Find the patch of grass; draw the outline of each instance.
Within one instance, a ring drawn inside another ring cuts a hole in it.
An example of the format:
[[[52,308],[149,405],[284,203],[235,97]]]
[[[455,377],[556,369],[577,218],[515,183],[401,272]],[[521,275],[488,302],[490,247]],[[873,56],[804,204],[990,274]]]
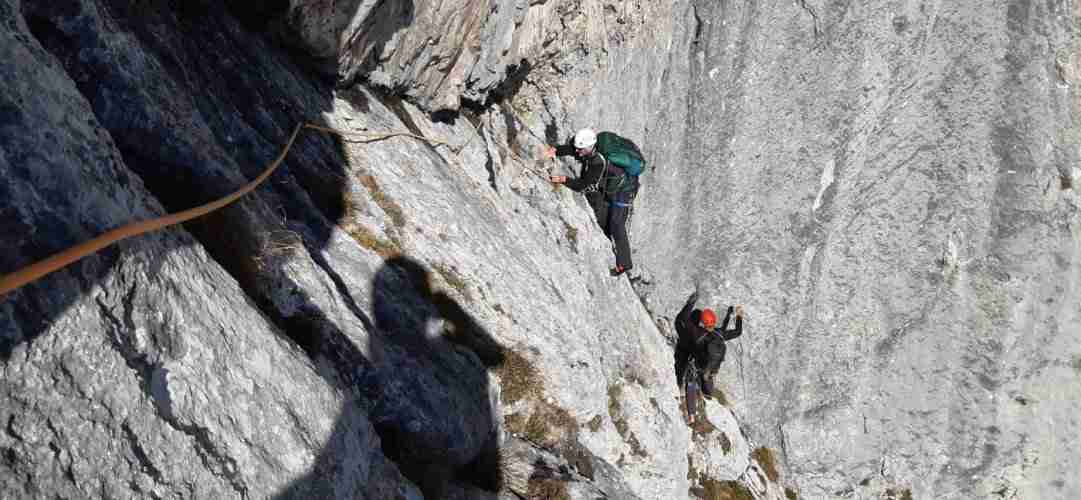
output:
[[[254,263],[257,269],[262,270],[269,266],[272,261],[280,257],[294,255],[303,249],[303,242],[302,238],[298,233],[288,230],[280,230],[266,233],[263,237],[259,253],[253,259]]]
[[[400,206],[383,191],[373,176],[369,174],[361,174],[357,176],[358,180],[369,192],[375,202],[391,220],[395,227],[400,228],[406,226],[406,219],[403,211]]]
[[[755,449],[752,453],[752,458],[761,466],[767,477],[771,482],[775,482],[780,478],[773,452],[768,448],[763,446]]]
[[[729,402],[725,394],[721,388],[715,385],[711,397],[723,406],[729,407]]]
[[[495,370],[501,382],[502,396],[504,405],[510,405],[523,401],[533,403],[526,413],[515,413],[507,416],[504,421],[506,428],[511,432],[522,436],[528,440],[547,447],[555,448],[562,442],[574,442],[577,438],[578,424],[566,410],[543,400],[544,387],[538,372],[534,365],[520,354],[510,350],[505,350],[503,363]]]
[[[615,426],[617,431],[625,440],[630,432],[629,430],[629,426],[625,419],[620,417],[613,420]]]
[[[543,388],[539,374],[534,365],[520,354],[508,349],[505,353],[504,363],[496,371],[501,382],[502,396],[504,405],[511,405],[527,398],[538,400]]]
[[[557,448],[561,442],[574,440],[566,438],[568,434],[573,435],[576,427],[575,421],[565,409],[541,401],[532,411],[528,418],[520,414],[508,415],[505,420],[505,424],[508,430],[534,443],[550,448]]]
[[[436,263],[432,265],[432,269],[441,276],[444,282],[451,288],[457,291],[467,300],[472,301],[472,296],[467,287],[467,283],[457,271],[441,264]]]
[[[379,237],[374,231],[356,222],[361,210],[368,211],[361,208],[355,200],[348,196],[344,200],[344,211],[341,221],[341,228],[362,247],[372,251],[384,259],[395,257],[401,253],[400,246],[394,234],[389,234],[390,240]]]
[[[890,488],[885,491],[885,496],[886,500],[912,500],[911,490],[907,488],[905,489],[898,489]]]
[[[696,412],[699,414],[691,426],[693,437],[699,437],[708,435],[718,429],[708,420],[702,412]]]
[[[567,410],[554,405],[546,404],[543,405],[543,411],[535,412],[534,417],[542,419],[546,425],[565,431],[569,431],[576,430],[576,423],[574,419]]]
[[[373,214],[370,208],[370,204],[366,198],[357,190],[351,187],[347,191],[340,193],[341,220],[347,217],[352,217],[360,214],[372,216]],[[347,178],[341,177],[341,183],[347,183]]]
[[[621,404],[619,400],[622,393],[622,386],[614,384],[609,386],[607,391],[608,399],[608,407],[609,415],[614,419],[616,415],[621,413]]]
[[[784,491],[785,495],[788,500],[798,500],[798,496],[796,492],[796,491],[791,488],[786,487]]]
[[[578,253],[578,230],[573,226],[565,221],[563,222],[565,229],[565,235],[567,240],[570,244],[571,248],[574,253]]]
[[[736,481],[718,481],[703,474],[699,476],[699,481],[705,491],[704,499],[709,500],[754,500],[754,496],[750,490],[742,484]]]
[[[347,226],[345,230],[360,246],[373,251],[384,259],[387,259],[399,255],[401,252],[399,246],[395,243],[379,237],[372,231],[366,227],[359,224],[352,223]]]
[[[507,415],[504,419],[505,426],[509,431],[523,436],[528,422],[528,417],[520,412]]]
[[[589,421],[588,426],[589,430],[595,433],[599,431],[602,425],[603,421],[602,417],[600,415],[596,415],[594,418]]]
[[[629,425],[623,415],[620,400],[622,393],[622,389],[620,385],[613,384],[608,387],[608,410],[617,431],[624,440],[631,448],[632,454],[642,457],[647,457],[648,453],[644,450],[634,434],[630,430]]]
[[[531,478],[528,483],[526,498],[530,500],[569,500],[570,497],[567,491],[566,483],[555,479],[537,479]]]
[[[607,391],[608,399],[608,409],[609,415],[613,422],[619,434],[625,438],[629,432],[629,426],[623,417],[620,400],[622,392],[622,386],[614,384],[609,386]]]
[[[623,417],[620,399],[622,392],[621,386],[617,385],[610,385],[607,392],[608,396],[608,409],[609,415],[613,422],[619,434],[625,438],[629,430],[629,426]]]
[[[522,430],[521,434],[531,441],[537,443],[543,443],[548,436],[550,429],[547,422],[543,419],[539,417],[540,412],[535,412],[528,419],[525,426]]]

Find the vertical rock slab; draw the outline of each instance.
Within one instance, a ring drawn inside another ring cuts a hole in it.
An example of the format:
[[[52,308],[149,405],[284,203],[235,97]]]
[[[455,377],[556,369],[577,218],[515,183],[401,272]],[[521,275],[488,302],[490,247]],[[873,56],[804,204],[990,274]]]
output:
[[[908,491],[915,497],[936,495],[1050,497],[1081,492],[1072,473],[1081,454],[1064,436],[1077,434],[1070,417],[1081,405],[1073,366],[1079,352],[1070,332],[1081,331],[1078,292],[1081,222],[1072,171],[1078,161],[1077,90],[1069,68],[1077,42],[1077,14],[1068,2],[996,1],[973,6],[944,2],[829,2],[808,0],[789,4],[693,2],[701,30],[691,56],[693,81],[688,133],[668,204],[660,206],[661,219],[644,210],[635,230],[651,243],[638,258],[655,271],[657,309],[674,310],[695,280],[703,285],[708,304],[743,303],[749,312],[748,326],[719,375],[750,437],[778,451],[802,493],[814,497]]]

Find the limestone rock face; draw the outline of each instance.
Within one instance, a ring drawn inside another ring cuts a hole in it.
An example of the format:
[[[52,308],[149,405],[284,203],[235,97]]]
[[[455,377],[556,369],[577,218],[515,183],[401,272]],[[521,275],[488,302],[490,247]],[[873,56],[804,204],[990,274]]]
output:
[[[632,237],[653,280],[648,298],[654,311],[672,316],[697,281],[708,304],[745,304],[750,318],[743,337],[731,345],[720,383],[751,439],[772,448],[801,493],[812,498],[863,497],[909,491],[913,498],[960,497],[1053,498],[1080,494],[1078,431],[1081,312],[1081,216],[1076,178],[1080,143],[1078,74],[1079,10],[1076,2],[861,2],[808,0],[796,2],[693,2],[699,32],[689,54],[691,90],[687,116],[658,115],[657,128],[685,130],[680,141],[663,134],[646,142],[646,149],[662,158],[639,199]]]
[[[524,77],[531,69],[576,52],[585,55],[606,48],[608,36],[623,39],[634,27],[623,25],[633,16],[640,24],[644,18],[636,12],[628,15],[628,10],[664,10],[669,2],[662,2],[660,7],[620,1],[524,0],[408,0],[394,1],[354,0],[335,2],[316,0],[292,0],[278,19],[284,41],[305,50],[327,72],[346,84],[358,80],[405,96],[428,111],[459,110],[463,100],[483,104],[488,98],[513,94],[514,79]],[[619,19],[619,24],[608,26],[606,21]]]
[[[327,475],[304,494],[367,498],[420,498],[420,493],[379,450],[379,438],[367,414],[356,409],[349,392],[321,375],[318,367],[263,314],[237,284],[188,232],[172,230],[125,242],[7,296],[0,303],[0,418],[5,432],[0,433],[0,496],[10,498],[163,497],[177,495],[200,498],[265,497],[275,495],[305,476],[349,468],[351,476]],[[49,32],[43,19],[6,0],[0,6],[5,23],[0,36],[3,123],[2,192],[0,207],[5,225],[3,265],[6,271],[130,219],[147,219],[164,210],[131,168],[122,143],[108,129],[110,110],[96,109],[87,94],[36,37]],[[88,37],[95,20],[84,10],[77,23]],[[157,111],[132,107],[126,113]]]
[[[0,361],[4,374],[0,445],[0,497],[79,497],[486,498],[563,493],[572,498],[680,498],[692,488],[686,474],[690,431],[681,423],[668,345],[626,279],[607,276],[611,249],[578,195],[552,189],[532,152],[546,139],[544,104],[539,87],[554,84],[560,72],[549,67],[519,101],[505,101],[435,122],[424,95],[386,92],[386,86],[339,88],[312,72],[321,63],[279,45],[281,12],[193,2],[177,6],[90,0],[62,5],[4,0],[3,45],[3,194],[0,209],[10,237],[0,242],[5,273],[122,224],[194,206],[229,192],[266,166],[299,122],[343,131],[343,136],[305,129],[278,173],[249,197],[209,217],[120,243],[2,298],[0,305]],[[583,79],[597,69],[599,58],[586,51],[572,62]]]
[[[277,174],[245,199],[197,221],[121,242],[0,299],[0,498],[51,497],[580,499],[934,497],[1071,498],[1081,493],[1077,477],[1081,363],[1081,219],[1076,185],[1081,181],[1081,6],[1064,0],[964,2],[531,0],[183,2],[0,2],[0,273],[9,272],[122,224],[188,208],[224,195],[261,172],[300,122],[338,132],[304,129]],[[536,151],[586,126],[618,132],[641,145],[649,163],[630,225],[635,268],[630,277],[611,278],[612,250],[581,195],[548,184],[547,174],[577,174],[572,160],[542,161]],[[699,424],[687,427],[673,367],[672,317],[696,287],[703,306],[745,305],[748,318],[716,380],[721,393],[698,409]]]
[[[526,79],[535,84],[543,81],[544,94],[530,97],[533,105],[552,106],[544,115],[533,116],[550,124],[567,119],[564,105],[576,102],[580,96],[591,92],[602,97],[601,104],[623,109],[623,118],[645,123],[651,116],[639,109],[645,92],[656,90],[669,65],[685,59],[686,50],[672,43],[681,36],[672,21],[690,12],[686,0],[647,2],[624,0],[406,0],[396,1],[354,0],[330,2],[319,0],[290,0],[279,12],[264,6],[260,26],[273,26],[281,42],[300,49],[310,56],[304,62],[337,79],[342,86],[357,82],[405,97],[425,111],[457,111],[464,105],[477,107],[518,95]],[[683,101],[686,96],[672,91],[670,100]],[[551,72],[559,78],[547,79],[538,75]],[[530,113],[519,113],[522,120]]]

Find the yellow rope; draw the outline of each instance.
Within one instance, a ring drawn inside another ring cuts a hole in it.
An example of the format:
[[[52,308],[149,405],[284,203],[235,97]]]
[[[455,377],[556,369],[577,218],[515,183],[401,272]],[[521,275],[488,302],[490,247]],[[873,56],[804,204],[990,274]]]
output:
[[[0,277],[0,296],[43,277],[107,246],[121,240],[188,221],[215,211],[228,205],[252,191],[273,174],[283,161],[293,145],[300,131],[305,128],[334,134],[344,138],[353,137],[361,137],[365,139],[357,142],[370,142],[398,136],[411,137],[431,143],[451,146],[446,142],[408,133],[367,133],[345,132],[308,123],[303,123],[296,126],[278,157],[255,179],[228,195],[212,202],[183,211],[144,221],[133,223],[111,230],[92,239],[56,253],[49,257],[11,273]]]

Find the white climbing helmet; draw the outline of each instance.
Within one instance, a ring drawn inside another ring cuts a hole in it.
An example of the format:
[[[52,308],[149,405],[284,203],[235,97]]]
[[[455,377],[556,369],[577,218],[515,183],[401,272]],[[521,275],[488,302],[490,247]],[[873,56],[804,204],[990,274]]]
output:
[[[596,143],[597,138],[595,132],[591,129],[585,128],[580,130],[575,134],[574,143],[575,148],[580,149],[588,149],[593,147]]]

